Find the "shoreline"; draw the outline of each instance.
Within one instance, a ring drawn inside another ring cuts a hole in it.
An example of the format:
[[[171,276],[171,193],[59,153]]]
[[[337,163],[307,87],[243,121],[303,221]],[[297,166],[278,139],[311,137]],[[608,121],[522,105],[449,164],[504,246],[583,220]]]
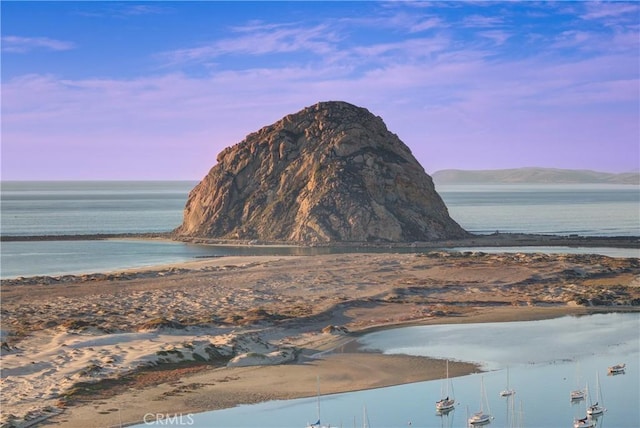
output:
[[[344,248],[371,249],[380,248],[385,249],[408,248],[424,249],[465,247],[553,246],[584,247],[640,248],[640,236],[592,236],[513,233],[472,234],[466,238],[424,242],[420,241],[412,242],[333,242],[311,243],[287,241],[232,240],[212,238],[177,236],[172,232],[168,232],[146,233],[81,234],[77,235],[50,235],[0,236],[0,242],[76,241],[87,241],[120,239],[161,240],[179,243],[191,243],[205,245],[228,246],[267,247],[331,248]]]
[[[510,322],[550,319],[570,315],[585,315],[602,312],[582,308],[555,307],[551,308],[495,308],[487,312],[468,314],[462,319],[421,320],[369,327],[342,337],[320,338],[320,344],[312,355],[301,355],[295,362],[273,365],[234,367],[203,365],[190,370],[180,367],[158,370],[155,380],[146,385],[144,380],[138,385],[134,382],[125,390],[113,395],[99,393],[82,398],[65,408],[64,412],[47,419],[51,423],[80,428],[90,426],[117,426],[122,420],[122,426],[141,424],[145,414],[195,414],[268,401],[307,398],[316,396],[316,378],[322,378],[322,396],[380,388],[425,381],[439,380],[444,378],[446,360],[434,358],[403,355],[384,355],[378,352],[360,351],[355,343],[358,337],[376,331],[419,325],[437,325],[443,323]],[[478,364],[463,361],[448,361],[450,378],[483,372]]]
[[[381,388],[412,383],[444,379],[446,360],[442,359],[404,355],[385,355],[375,352],[358,350],[358,346],[352,346],[359,336],[376,331],[419,325],[437,325],[443,323],[459,323],[531,321],[602,313],[597,309],[562,307],[547,308],[495,308],[486,312],[477,312],[466,315],[463,319],[426,320],[371,327],[352,333],[345,344],[342,336],[324,343],[319,357],[307,356],[289,364],[240,367],[235,368],[203,366],[196,370],[174,377],[176,369],[164,371],[165,381],[141,387],[132,384],[128,390],[113,396],[96,395],[66,408],[64,412],[49,419],[52,424],[60,423],[71,428],[78,428],[90,426],[116,426],[122,420],[122,426],[131,426],[143,423],[144,414],[190,415],[276,400],[286,400],[315,397],[316,393],[316,378],[322,378],[322,396]],[[449,376],[453,378],[483,372],[478,363],[449,360]]]
[[[34,282],[14,286],[3,281],[0,290],[3,304],[2,395],[3,421],[43,417],[66,426],[110,426],[122,421],[139,421],[147,411],[205,411],[246,403],[315,395],[315,380],[318,373],[341,373],[323,380],[323,393],[365,389],[444,377],[444,361],[418,357],[386,356],[352,350],[354,338],[373,329],[430,324],[472,322],[500,322],[606,311],[640,311],[640,260],[591,255],[501,254],[431,252],[427,253],[345,253],[314,256],[235,256],[169,265],[150,271],[135,270],[117,275],[75,276],[72,281]],[[112,397],[99,381],[129,378]],[[453,369],[465,373],[478,368],[467,365]]]

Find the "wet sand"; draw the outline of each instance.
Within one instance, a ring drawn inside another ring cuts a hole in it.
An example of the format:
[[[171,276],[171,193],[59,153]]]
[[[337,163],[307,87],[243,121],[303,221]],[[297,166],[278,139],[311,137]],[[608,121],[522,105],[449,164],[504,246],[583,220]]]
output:
[[[49,417],[47,422],[73,427],[104,426],[141,421],[145,413],[186,413],[218,409],[239,404],[315,395],[315,378],[321,375],[323,393],[342,392],[438,378],[444,375],[444,362],[426,358],[359,353],[351,344],[356,335],[375,329],[412,324],[506,321],[537,319],[604,310],[638,310],[640,303],[640,272],[638,259],[619,259],[590,255],[496,254],[466,253],[388,254],[340,254],[321,256],[292,256],[228,257],[112,274],[30,278],[2,283],[2,325],[7,334],[2,357],[2,422],[17,425],[31,418]],[[449,365],[453,377],[479,370],[471,364],[459,363]]]

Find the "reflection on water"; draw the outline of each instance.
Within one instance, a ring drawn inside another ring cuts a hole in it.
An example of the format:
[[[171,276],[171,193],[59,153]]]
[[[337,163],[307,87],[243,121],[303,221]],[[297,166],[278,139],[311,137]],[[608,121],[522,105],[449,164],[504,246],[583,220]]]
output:
[[[487,392],[488,406],[484,408],[494,417],[489,427],[503,427],[520,426],[536,428],[572,427],[574,418],[584,417],[591,398],[571,403],[569,393],[579,383],[593,392],[599,375],[602,404],[608,409],[597,421],[597,428],[620,428],[640,426],[639,402],[640,314],[618,314],[614,313],[579,317],[565,317],[553,320],[514,323],[461,325],[437,326],[410,327],[373,333],[362,338],[363,344],[389,352],[404,352],[470,361],[487,361],[488,372],[453,379],[457,404],[455,410],[445,415],[436,416],[435,403],[440,397],[441,381],[431,381],[358,392],[321,396],[323,422],[338,427],[362,426],[362,409],[365,404],[370,427],[465,427],[469,415],[479,409],[481,377]],[[316,398],[276,401],[193,415],[196,427],[302,427],[316,415]],[[607,367],[625,361],[628,369],[623,375],[607,376]],[[506,364],[509,368],[510,387],[516,390],[516,394],[508,398],[499,395],[506,386]],[[491,348],[503,348],[495,353]],[[579,377],[576,368],[579,362]]]

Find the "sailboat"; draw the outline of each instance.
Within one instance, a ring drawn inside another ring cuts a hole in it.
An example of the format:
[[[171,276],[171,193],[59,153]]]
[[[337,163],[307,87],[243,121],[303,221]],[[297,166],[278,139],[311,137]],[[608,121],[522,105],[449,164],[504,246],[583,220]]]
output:
[[[572,390],[570,393],[570,400],[573,402],[579,401],[585,399],[586,393],[586,389],[575,389],[577,390]],[[579,363],[577,363],[576,375],[576,379],[577,385],[578,385],[580,381],[579,370]]]
[[[610,375],[623,374],[625,373],[626,365],[625,363],[620,363],[622,364],[618,364],[608,367],[608,374]]]
[[[500,392],[500,396],[505,397],[507,397],[515,394],[515,390],[510,388],[509,381],[509,369],[507,366],[507,382],[506,389]]]
[[[592,403],[587,409],[587,415],[593,417],[597,417],[603,414],[606,410],[602,405],[602,397],[599,380],[599,375],[597,372],[596,383],[596,392],[597,392],[595,405]]]
[[[595,427],[595,421],[589,417],[585,417],[585,418],[580,419],[576,419],[575,418],[573,427],[576,428],[591,428]]]
[[[487,406],[487,410],[490,411],[488,408],[488,402],[486,397],[486,393],[484,388],[483,377],[481,377],[481,390],[480,411],[473,414],[468,420],[469,425],[474,426],[485,425],[490,423],[492,418],[490,414],[484,413],[484,402],[486,401]]]
[[[321,424],[320,411],[320,380],[318,375],[317,380],[317,422],[313,423],[308,423],[305,428],[329,428],[331,427],[327,426]]]
[[[573,427],[576,428],[590,428],[595,427],[596,423],[594,419],[593,419],[587,414],[588,415],[583,418],[579,419],[574,419],[574,422]],[[588,384],[585,389],[585,395],[589,394],[588,393]]]
[[[446,385],[443,389],[440,400],[436,402],[436,411],[440,413],[445,413],[450,411],[454,409],[455,404],[455,400],[453,397],[453,387],[449,378],[448,363],[448,359],[446,362],[446,378],[445,385]]]

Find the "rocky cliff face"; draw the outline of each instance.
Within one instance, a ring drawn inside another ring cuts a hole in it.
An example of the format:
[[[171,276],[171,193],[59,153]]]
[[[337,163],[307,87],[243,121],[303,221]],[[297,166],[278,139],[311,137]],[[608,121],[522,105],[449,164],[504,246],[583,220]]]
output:
[[[217,163],[203,180],[191,191],[186,206],[182,225],[175,230],[179,236],[314,242],[345,241],[425,241],[464,237],[468,234],[451,219],[442,200],[435,190],[431,179],[412,155],[410,149],[394,134],[388,131],[382,119],[366,110],[344,102],[320,102],[247,136],[242,142],[221,152],[217,158]]]

